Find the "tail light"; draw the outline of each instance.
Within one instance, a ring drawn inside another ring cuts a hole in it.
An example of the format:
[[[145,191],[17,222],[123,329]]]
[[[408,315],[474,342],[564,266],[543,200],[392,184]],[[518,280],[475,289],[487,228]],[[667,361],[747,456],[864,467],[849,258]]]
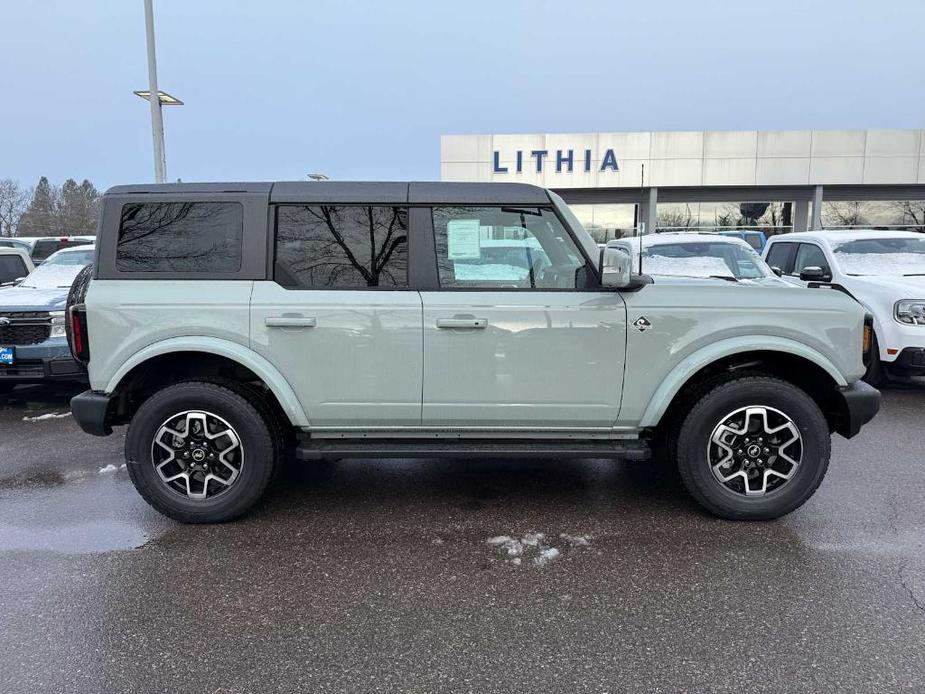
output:
[[[87,318],[86,309],[83,304],[77,304],[70,307],[68,311],[68,318],[70,330],[70,347],[72,355],[74,359],[85,364],[89,362],[90,356],[87,326]]]
[[[873,344],[873,315],[869,313],[865,315],[863,330],[862,350],[863,362],[866,366],[870,363],[872,346]]]

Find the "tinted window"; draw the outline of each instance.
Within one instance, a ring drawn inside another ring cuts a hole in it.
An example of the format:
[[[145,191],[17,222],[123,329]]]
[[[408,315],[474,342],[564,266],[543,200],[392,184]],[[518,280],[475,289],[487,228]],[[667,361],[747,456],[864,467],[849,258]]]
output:
[[[766,261],[769,266],[778,268],[784,271],[788,271],[788,262],[793,244],[780,242],[772,244],[767,256]]]
[[[280,284],[287,287],[323,289],[353,289],[375,287],[407,287],[408,251],[408,208],[387,206],[306,206],[286,205],[278,208],[274,278]]]
[[[799,246],[793,271],[793,274],[798,274],[807,267],[819,267],[829,272],[829,265],[822,250],[817,246],[810,244],[803,243]]]
[[[230,273],[240,270],[242,253],[243,207],[238,203],[181,202],[177,203],[132,203],[123,206],[116,256],[116,270],[129,272]]]
[[[62,243],[57,240],[37,240],[34,245],[31,254],[33,261],[43,261],[62,247]]]
[[[550,208],[442,207],[433,209],[434,228],[440,284],[444,287],[547,289],[571,289],[585,287],[589,281],[585,260],[571,238]]]
[[[10,282],[16,279],[24,277],[28,274],[25,264],[21,257],[14,255],[0,255],[0,283]]]

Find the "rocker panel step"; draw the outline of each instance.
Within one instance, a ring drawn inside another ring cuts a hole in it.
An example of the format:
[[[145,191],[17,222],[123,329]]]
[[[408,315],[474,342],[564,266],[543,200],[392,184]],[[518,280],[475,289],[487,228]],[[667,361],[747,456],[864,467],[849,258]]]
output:
[[[535,440],[456,439],[314,439],[302,436],[296,449],[296,457],[300,460],[317,460],[335,458],[464,458],[472,457],[509,458],[559,457],[564,458],[620,458],[630,460],[647,460],[650,456],[650,449],[646,441],[632,440]]]

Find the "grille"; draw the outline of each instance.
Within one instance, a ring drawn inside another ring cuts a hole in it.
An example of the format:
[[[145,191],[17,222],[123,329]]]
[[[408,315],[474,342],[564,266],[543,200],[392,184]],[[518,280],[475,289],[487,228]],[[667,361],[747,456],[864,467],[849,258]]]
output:
[[[49,312],[17,312],[15,313],[0,313],[0,346],[37,344],[43,342],[49,338],[51,329]],[[4,318],[10,320],[9,324],[5,324]]]

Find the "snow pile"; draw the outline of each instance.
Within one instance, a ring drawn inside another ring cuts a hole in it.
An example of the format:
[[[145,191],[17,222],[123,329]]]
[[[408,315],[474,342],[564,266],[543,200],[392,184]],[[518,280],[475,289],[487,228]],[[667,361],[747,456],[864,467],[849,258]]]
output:
[[[21,421],[28,422],[35,422],[53,419],[65,418],[71,415],[70,411],[63,413],[48,413],[36,416],[24,416]]]
[[[852,253],[840,252],[836,251],[836,258],[843,272],[847,274],[893,276],[900,276],[908,274],[914,274],[925,273],[925,254],[912,252],[884,253]]]
[[[552,545],[547,539],[546,534],[539,532],[530,532],[518,537],[503,535],[495,536],[487,539],[485,543],[497,549],[504,559],[515,566],[520,566],[526,560],[530,561],[536,566],[543,566],[559,558],[562,554],[562,550]],[[571,549],[590,546],[590,537],[586,535],[570,535],[562,532],[558,537]]]
[[[126,464],[123,463],[120,467],[113,464],[109,464],[99,469],[99,474],[105,474],[109,473],[114,472],[120,469],[126,469]]]
[[[643,260],[643,273],[651,275],[701,277],[708,277],[712,275],[734,276],[733,272],[726,263],[720,258],[706,256],[690,258],[684,258],[655,255],[644,255]]]

